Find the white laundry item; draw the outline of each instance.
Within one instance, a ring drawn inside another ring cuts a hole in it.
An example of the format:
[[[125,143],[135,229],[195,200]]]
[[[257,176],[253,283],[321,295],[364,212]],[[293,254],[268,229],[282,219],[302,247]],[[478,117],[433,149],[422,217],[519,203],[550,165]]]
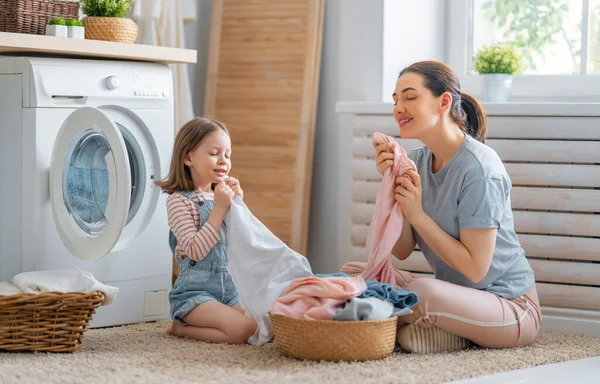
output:
[[[196,18],[197,7],[188,0],[138,0],[133,3],[132,17],[138,25],[138,34],[137,43],[151,45],[178,48],[186,48],[184,34],[184,23],[193,22]],[[194,117],[191,89],[187,64],[169,64],[173,74],[174,89],[175,127],[179,128]]]
[[[254,216],[244,203],[239,196],[234,196],[225,219],[227,229],[228,255],[228,269],[236,286],[240,298],[240,302],[247,315],[256,321],[258,325],[257,331],[249,338],[248,344],[261,345],[270,341],[273,336],[272,325],[268,314],[274,302],[283,292],[295,278],[301,278],[313,275],[307,259],[291,249],[271,232],[263,223]]]
[[[21,289],[17,286],[12,283],[4,282],[0,282],[0,296],[3,296],[16,294],[23,293]]]
[[[105,299],[102,305],[108,305],[112,303],[116,297],[119,289],[115,287],[104,284],[95,279],[91,272],[82,270],[78,268],[69,268],[71,269],[40,271],[24,272],[17,275],[13,278],[13,283],[21,289],[25,293],[38,293],[55,291],[64,293],[69,292],[80,292],[87,293],[99,291],[105,295]]]

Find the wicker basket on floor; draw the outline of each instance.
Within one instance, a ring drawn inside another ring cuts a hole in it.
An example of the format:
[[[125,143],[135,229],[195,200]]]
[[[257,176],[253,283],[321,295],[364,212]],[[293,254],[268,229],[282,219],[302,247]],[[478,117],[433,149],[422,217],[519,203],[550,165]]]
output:
[[[95,311],[104,301],[104,296],[101,292],[85,293],[73,292],[67,293],[51,292],[36,294],[16,294],[4,296],[0,296],[0,350],[23,351],[73,352],[82,346],[83,335]]]
[[[0,0],[0,32],[5,32],[35,34],[44,35],[46,26],[53,17],[60,17],[66,20],[79,18],[79,1],[53,0]]]
[[[304,360],[347,361],[362,361],[382,359],[390,355],[395,348],[397,329],[397,317],[374,321],[335,321],[298,319],[269,313],[273,326],[274,338],[278,351],[282,354]]]

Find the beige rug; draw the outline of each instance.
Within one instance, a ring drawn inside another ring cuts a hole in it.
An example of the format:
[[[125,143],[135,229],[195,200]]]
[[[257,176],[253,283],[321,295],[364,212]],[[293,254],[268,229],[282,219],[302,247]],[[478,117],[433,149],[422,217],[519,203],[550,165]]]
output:
[[[0,384],[43,383],[162,383],[277,383],[282,382],[305,383],[438,383],[546,364],[600,355],[600,339],[589,336],[577,336],[557,334],[542,334],[533,346],[509,350],[485,350],[477,349],[446,354],[412,355],[399,352],[381,361],[361,363],[338,363],[304,362],[284,357],[277,352],[272,342],[262,347],[216,345],[166,336],[167,321],[113,328],[87,330],[83,348],[72,354],[20,353],[0,353]]]

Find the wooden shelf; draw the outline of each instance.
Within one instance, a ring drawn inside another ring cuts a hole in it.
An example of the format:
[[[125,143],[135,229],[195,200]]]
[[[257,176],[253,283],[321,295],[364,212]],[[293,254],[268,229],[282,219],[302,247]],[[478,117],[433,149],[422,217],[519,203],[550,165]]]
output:
[[[104,58],[139,61],[166,63],[197,63],[197,51],[193,50],[137,44],[131,44],[94,40],[68,38],[29,34],[0,32],[0,55],[7,54],[35,54],[97,58]]]

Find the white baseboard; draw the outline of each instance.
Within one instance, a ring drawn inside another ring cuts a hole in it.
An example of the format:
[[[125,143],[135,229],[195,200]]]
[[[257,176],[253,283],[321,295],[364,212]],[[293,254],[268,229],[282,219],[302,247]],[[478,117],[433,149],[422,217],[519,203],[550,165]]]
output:
[[[542,323],[541,332],[553,332],[577,334],[584,334],[600,336],[600,311],[583,310],[549,307],[542,307]]]

